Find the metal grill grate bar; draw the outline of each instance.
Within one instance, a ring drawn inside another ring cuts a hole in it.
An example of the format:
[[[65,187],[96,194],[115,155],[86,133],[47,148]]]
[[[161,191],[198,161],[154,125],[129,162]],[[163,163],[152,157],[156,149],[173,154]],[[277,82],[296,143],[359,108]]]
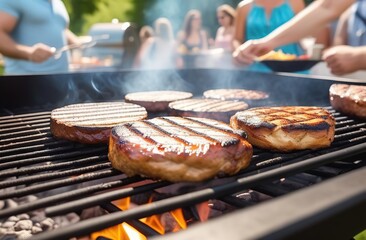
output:
[[[30,167],[24,168],[20,168],[12,169],[0,172],[0,178],[5,178],[15,176],[19,177],[23,175],[35,173],[40,173],[45,171],[56,170],[61,170],[69,168],[71,168],[79,166],[86,166],[91,164],[95,164],[99,162],[104,161],[108,158],[105,154],[100,156],[95,156],[87,158],[83,158],[78,160],[70,161],[55,163],[48,165],[41,165]]]
[[[228,183],[224,185],[218,186],[184,194],[155,202],[152,204],[147,204],[122,212],[118,212],[96,218],[86,220],[76,224],[64,227],[63,229],[57,229],[51,232],[43,233],[36,236],[38,240],[46,239],[69,238],[77,236],[82,236],[120,223],[132,219],[138,219],[149,216],[196,204],[211,199],[219,198],[245,189],[249,189],[258,182],[268,182],[280,178],[293,175],[295,173],[300,172],[329,163],[335,160],[340,160],[344,158],[351,157],[363,152],[366,147],[366,142],[355,146],[349,147],[347,151],[337,151],[329,153],[300,162],[274,169],[255,175],[237,179],[236,181]]]
[[[76,198],[80,198],[84,197],[89,196],[94,193],[111,189],[124,186],[136,182],[141,181],[141,177],[132,177],[110,182],[105,181],[104,183],[98,184],[91,186],[77,189],[58,194],[58,195],[49,196],[26,204],[27,205],[22,205],[15,208],[9,208],[0,210],[0,218],[4,218],[23,213],[25,213],[42,208],[63,202],[72,200]]]
[[[111,164],[107,162],[108,163],[95,164],[91,166],[84,166],[80,168],[76,168],[71,170],[67,170],[59,172],[53,172],[41,174],[9,180],[0,182],[0,188],[5,188],[20,185],[26,185],[34,183],[36,181],[43,181],[62,178],[63,177],[69,177],[77,175],[82,174],[88,173],[100,170],[102,169],[111,168]]]
[[[20,189],[18,189],[15,191],[10,192],[6,192],[1,195],[0,194],[0,199],[5,199],[15,197],[20,197],[25,196],[31,194],[35,194],[39,193],[43,191],[49,190],[72,185],[92,180],[121,175],[121,172],[111,169],[108,170],[100,171],[86,174],[78,176],[71,178],[63,179],[45,183],[34,185]]]

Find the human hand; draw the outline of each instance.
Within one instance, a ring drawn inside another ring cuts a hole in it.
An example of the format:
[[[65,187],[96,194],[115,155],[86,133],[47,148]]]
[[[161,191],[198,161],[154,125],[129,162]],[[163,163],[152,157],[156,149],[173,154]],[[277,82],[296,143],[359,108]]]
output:
[[[53,48],[47,45],[40,43],[33,45],[30,49],[29,55],[28,59],[33,62],[40,63],[45,61],[50,58],[54,54],[55,50],[55,48]]]
[[[270,44],[262,40],[248,40],[243,44],[238,47],[233,53],[233,57],[236,63],[243,64],[252,64],[258,56],[261,56],[267,53],[273,49],[270,45]]]
[[[326,50],[323,55],[323,58],[332,73],[336,75],[342,75],[360,70],[358,66],[359,64],[358,53],[356,48],[354,47],[343,45],[338,46],[332,47]]]

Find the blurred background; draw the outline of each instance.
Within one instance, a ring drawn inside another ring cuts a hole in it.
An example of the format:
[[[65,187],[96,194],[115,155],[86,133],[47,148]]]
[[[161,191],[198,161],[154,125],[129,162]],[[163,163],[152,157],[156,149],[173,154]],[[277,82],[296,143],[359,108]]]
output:
[[[76,34],[80,36],[87,35],[92,25],[96,23],[106,23],[110,22],[114,19],[120,22],[130,22],[135,23],[137,27],[148,25],[152,26],[154,21],[160,17],[166,17],[171,21],[175,35],[182,26],[184,17],[187,11],[191,9],[197,9],[201,11],[203,18],[202,24],[211,37],[215,36],[215,32],[219,26],[216,16],[216,8],[220,5],[225,3],[230,5],[235,8],[241,0],[153,0],[126,0],[122,1],[118,0],[64,0],[70,16],[70,29]],[[1,56],[0,59],[0,74],[3,74],[3,64]],[[306,4],[310,3],[314,0],[305,0]]]
[[[216,8],[220,5],[225,3],[230,5],[236,7],[240,0],[168,0],[126,0],[122,1],[118,0],[80,0],[76,1],[72,0],[63,0],[70,14],[71,24],[70,29],[78,35],[85,35],[92,24],[99,22],[109,22],[115,18],[122,22],[133,22],[140,26],[147,25],[152,25],[153,21],[159,17],[165,17],[171,20],[176,33],[181,26],[184,18],[184,16],[189,9],[199,9],[204,17],[203,24],[212,36],[217,29],[218,25],[216,17]],[[305,0],[306,4],[308,4],[314,0]]]

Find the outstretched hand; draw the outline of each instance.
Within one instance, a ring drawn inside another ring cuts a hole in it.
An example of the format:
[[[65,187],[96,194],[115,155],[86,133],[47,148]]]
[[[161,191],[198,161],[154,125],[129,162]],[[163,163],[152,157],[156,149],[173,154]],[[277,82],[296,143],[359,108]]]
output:
[[[268,43],[258,40],[248,40],[237,48],[233,53],[233,57],[235,62],[238,64],[251,64],[255,61],[257,57],[261,56],[267,53],[273,49]]]

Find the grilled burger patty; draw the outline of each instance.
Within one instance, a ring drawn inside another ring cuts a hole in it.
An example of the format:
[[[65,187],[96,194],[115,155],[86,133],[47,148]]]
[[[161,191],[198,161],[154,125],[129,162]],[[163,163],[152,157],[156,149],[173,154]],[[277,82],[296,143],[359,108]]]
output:
[[[235,129],[240,129],[246,131],[248,135],[248,141],[255,146],[266,149],[286,152],[295,150],[310,149],[316,149],[329,146],[334,139],[335,125],[335,121],[333,116],[329,112],[322,108],[316,107],[289,106],[287,107],[269,107],[253,108],[245,111],[239,112],[232,117],[229,124]]]
[[[218,121],[202,118],[158,117],[148,120],[138,121],[117,126],[112,129],[109,146],[109,158],[114,168],[120,170],[130,176],[137,175],[145,176],[156,179],[162,179],[174,182],[185,181],[200,181],[208,179],[218,175],[231,175],[248,166],[252,155],[252,146],[246,140],[244,131],[233,130],[229,125]]]
[[[50,129],[53,135],[58,138],[85,143],[91,144],[104,142],[107,143],[109,138],[110,132],[112,127],[118,124],[144,119],[147,117],[147,113],[144,107],[133,104],[121,102],[105,102],[101,103],[90,103],[74,104],[55,109],[51,113]]]
[[[248,104],[244,102],[232,101],[227,101],[215,99],[189,99],[183,100],[173,102],[169,104],[169,107],[172,115],[175,115],[183,117],[201,117],[214,119],[222,121],[229,123],[230,117],[236,113],[236,112],[244,110],[248,108]]]
[[[149,111],[154,112],[166,111],[168,108],[168,104],[171,102],[178,100],[188,99],[192,97],[192,93],[179,91],[149,91],[145,92],[140,92],[130,93],[126,95],[125,96],[125,101],[128,102],[137,104],[144,107]]]
[[[208,90],[203,93],[203,96],[206,98],[216,99],[227,100],[261,100],[266,99],[270,96],[266,93],[261,91],[254,90],[238,89],[211,89],[213,90]]]
[[[337,110],[346,114],[354,116],[365,119],[366,117],[366,86],[355,85],[341,84],[332,84],[329,90],[330,102],[333,108]]]

